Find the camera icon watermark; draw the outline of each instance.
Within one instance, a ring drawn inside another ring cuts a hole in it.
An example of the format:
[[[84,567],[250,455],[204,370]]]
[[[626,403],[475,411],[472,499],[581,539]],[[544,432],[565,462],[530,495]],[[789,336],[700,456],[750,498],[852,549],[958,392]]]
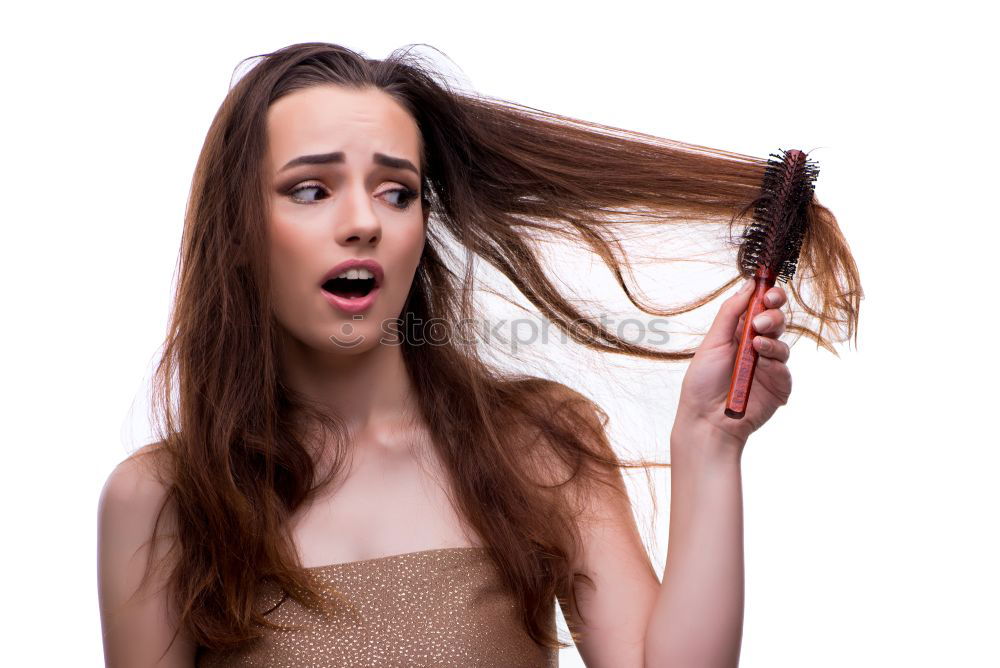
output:
[[[346,349],[353,349],[363,344],[366,339],[364,334],[350,322],[343,322],[339,328],[340,332],[329,335],[329,340],[337,346]],[[352,318],[353,321],[364,321],[364,316],[356,313]]]

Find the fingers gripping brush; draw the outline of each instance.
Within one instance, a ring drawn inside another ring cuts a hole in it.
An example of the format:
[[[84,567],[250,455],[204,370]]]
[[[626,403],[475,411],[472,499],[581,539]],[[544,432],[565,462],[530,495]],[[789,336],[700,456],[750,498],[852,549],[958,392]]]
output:
[[[772,154],[764,173],[760,195],[754,204],[753,218],[744,229],[737,260],[742,275],[755,281],[753,292],[746,311],[724,414],[738,420],[744,416],[759,355],[752,345],[753,338],[757,333],[753,326],[753,318],[764,309],[764,295],[777,281],[788,282],[794,274],[802,242],[809,222],[807,211],[813,196],[813,187],[819,171],[817,165],[808,159],[802,151],[793,149],[779,154]]]

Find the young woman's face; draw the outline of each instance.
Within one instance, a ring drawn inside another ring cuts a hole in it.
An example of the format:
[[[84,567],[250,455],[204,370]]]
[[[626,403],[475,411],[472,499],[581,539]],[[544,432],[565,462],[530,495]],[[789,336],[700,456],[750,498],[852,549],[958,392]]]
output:
[[[394,328],[383,324],[399,318],[425,243],[425,220],[420,203],[419,131],[413,118],[386,93],[373,89],[358,91],[332,85],[318,85],[290,93],[273,103],[267,114],[268,157],[266,167],[270,176],[270,250],[271,288],[276,318],[290,335],[312,349],[352,355],[372,348]],[[362,269],[359,280],[328,280],[341,274],[340,264],[353,260],[373,261],[374,279]]]

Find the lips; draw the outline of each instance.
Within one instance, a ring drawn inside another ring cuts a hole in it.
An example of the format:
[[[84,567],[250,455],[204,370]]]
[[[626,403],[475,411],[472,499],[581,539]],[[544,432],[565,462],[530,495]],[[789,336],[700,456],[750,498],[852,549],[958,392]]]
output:
[[[352,314],[360,313],[370,307],[378,293],[384,279],[383,269],[376,261],[369,259],[350,259],[339,264],[330,269],[323,277],[320,284],[324,299],[333,306],[345,313]],[[372,278],[359,278],[351,279],[338,277],[346,271],[363,269],[371,272]]]
[[[350,259],[336,265],[326,272],[319,282],[320,286],[347,270],[364,268],[370,271],[374,274],[374,284],[373,288],[377,288],[381,286],[384,280],[384,273],[380,264],[376,261],[372,259]]]
[[[324,290],[322,292],[324,299],[332,306],[346,314],[357,314],[366,311],[373,303],[380,289],[376,287],[363,297],[346,297],[337,295]]]

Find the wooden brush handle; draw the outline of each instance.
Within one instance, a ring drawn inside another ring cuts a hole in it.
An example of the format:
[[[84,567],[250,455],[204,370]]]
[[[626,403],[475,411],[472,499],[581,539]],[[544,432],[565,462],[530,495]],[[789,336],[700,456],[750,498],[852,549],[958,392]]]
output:
[[[755,285],[746,311],[724,414],[731,418],[739,419],[744,416],[759,354],[752,345],[753,339],[757,333],[753,326],[753,318],[765,309],[764,298],[765,292],[775,284],[776,274],[760,266],[754,276]]]

